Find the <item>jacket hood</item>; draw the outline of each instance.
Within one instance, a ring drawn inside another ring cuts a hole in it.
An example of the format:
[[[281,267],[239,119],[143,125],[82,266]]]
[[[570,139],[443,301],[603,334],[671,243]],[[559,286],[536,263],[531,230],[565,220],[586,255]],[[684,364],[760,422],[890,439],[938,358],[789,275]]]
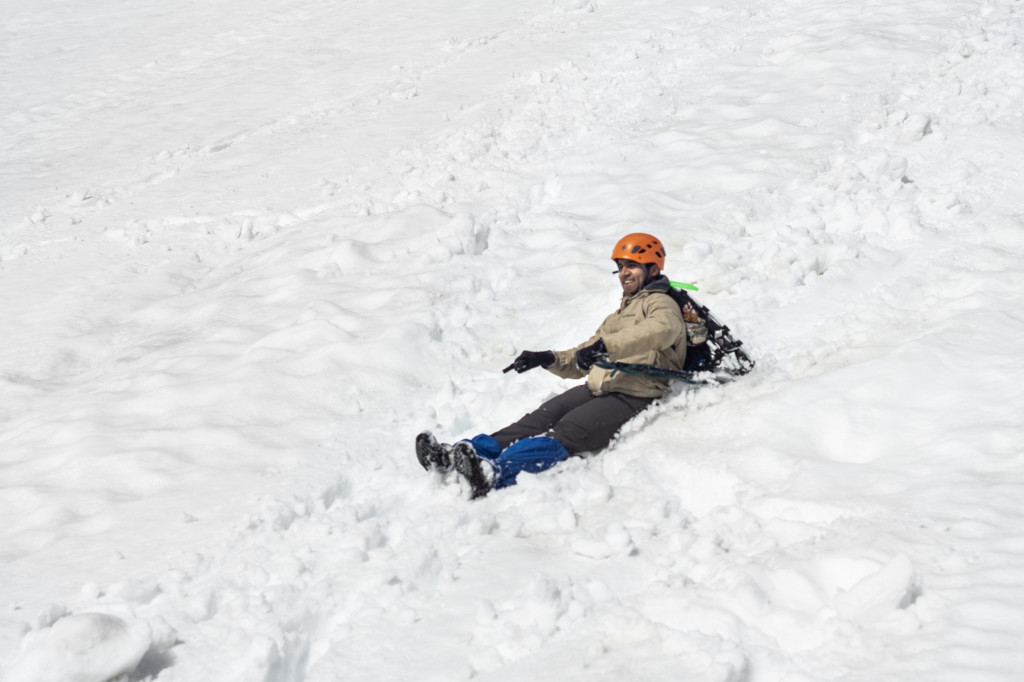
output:
[[[643,286],[641,290],[647,290],[649,289],[659,291],[666,291],[670,289],[670,280],[664,274],[660,274],[653,278]]]

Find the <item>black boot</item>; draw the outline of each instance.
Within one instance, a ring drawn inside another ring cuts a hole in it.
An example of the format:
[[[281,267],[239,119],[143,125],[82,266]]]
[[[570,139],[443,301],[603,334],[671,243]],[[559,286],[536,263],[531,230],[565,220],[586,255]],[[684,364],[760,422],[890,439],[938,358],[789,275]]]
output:
[[[419,434],[416,438],[416,453],[418,461],[426,471],[435,471],[442,474],[449,472],[452,468],[452,447],[446,444],[439,443],[430,431],[426,431]]]
[[[452,456],[454,468],[470,484],[473,499],[486,495],[492,488],[495,471],[491,464],[482,460],[471,443],[462,440],[452,448]]]

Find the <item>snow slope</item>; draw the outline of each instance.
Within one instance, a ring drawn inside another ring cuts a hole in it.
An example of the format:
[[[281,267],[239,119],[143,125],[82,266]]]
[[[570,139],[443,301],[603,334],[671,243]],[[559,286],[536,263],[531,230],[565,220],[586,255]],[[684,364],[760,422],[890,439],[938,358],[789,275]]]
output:
[[[135,0],[44,0],[0,6],[0,663],[3,682],[138,680],[677,680],[719,682],[1008,682],[1024,675],[1024,317],[1024,28],[1017,0],[923,0],[908,2],[523,0],[519,3],[283,0],[166,4]],[[427,478],[412,456],[412,437],[426,427],[451,440],[499,428],[568,384],[541,372],[509,376],[499,372],[521,349],[565,348],[586,338],[619,298],[607,251],[623,232],[655,232],[669,246],[668,275],[699,284],[699,297],[746,342],[759,370],[731,386],[675,392],[629,426],[613,447],[472,503],[457,483]]]

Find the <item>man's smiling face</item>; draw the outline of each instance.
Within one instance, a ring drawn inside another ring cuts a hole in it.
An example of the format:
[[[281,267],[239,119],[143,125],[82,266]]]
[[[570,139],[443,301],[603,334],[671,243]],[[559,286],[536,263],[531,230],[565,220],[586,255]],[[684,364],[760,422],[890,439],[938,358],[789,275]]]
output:
[[[643,265],[631,260],[620,259],[616,261],[619,267],[618,276],[624,295],[630,295],[637,292],[644,284],[647,274]]]

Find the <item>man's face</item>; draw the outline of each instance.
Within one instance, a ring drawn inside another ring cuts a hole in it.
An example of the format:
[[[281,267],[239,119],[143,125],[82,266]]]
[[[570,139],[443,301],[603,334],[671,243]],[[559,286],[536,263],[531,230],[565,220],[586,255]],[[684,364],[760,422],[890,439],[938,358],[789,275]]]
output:
[[[616,261],[619,268],[618,275],[619,280],[625,295],[630,295],[637,292],[643,285],[646,277],[644,266],[631,260],[620,259]]]

